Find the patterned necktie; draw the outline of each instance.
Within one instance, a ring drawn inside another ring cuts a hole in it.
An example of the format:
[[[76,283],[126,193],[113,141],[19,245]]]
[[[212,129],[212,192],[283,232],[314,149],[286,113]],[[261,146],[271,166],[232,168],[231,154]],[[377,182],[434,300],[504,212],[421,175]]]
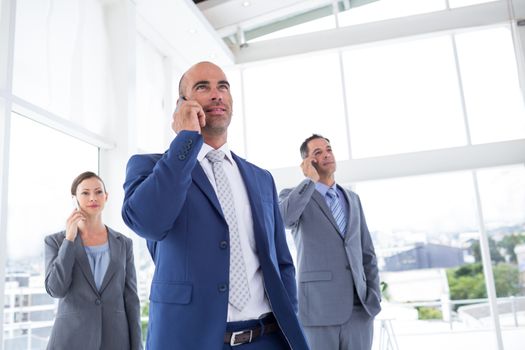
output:
[[[344,235],[345,233],[347,221],[346,223],[346,216],[343,210],[343,206],[340,203],[337,192],[333,188],[329,188],[326,194],[329,200],[328,201],[330,209],[337,224],[341,233]]]
[[[216,192],[225,218],[229,228],[230,245],[229,290],[229,303],[241,312],[250,298],[250,294],[247,277],[247,274],[240,241],[238,226],[233,199],[231,188],[223,168],[223,162],[225,155],[221,150],[212,150],[205,156],[212,164],[216,185]]]

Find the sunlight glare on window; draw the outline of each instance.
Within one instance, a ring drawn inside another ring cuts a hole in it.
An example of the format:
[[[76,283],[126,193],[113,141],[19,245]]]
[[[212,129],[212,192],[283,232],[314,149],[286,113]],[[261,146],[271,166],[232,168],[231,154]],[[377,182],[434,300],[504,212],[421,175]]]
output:
[[[339,23],[340,27],[383,20],[437,11],[446,9],[444,0],[378,0],[365,5],[349,9],[343,12],[339,13]]]
[[[330,139],[337,152],[337,159],[341,160],[348,159],[348,146],[341,82],[338,53],[324,53],[262,63],[248,67],[244,71],[247,154],[249,160],[263,167],[271,169],[300,163],[299,147],[303,140],[314,133],[319,133]]]
[[[472,142],[474,144],[502,141],[525,138],[525,107],[522,93],[519,85],[517,68],[511,34],[509,27],[501,27],[468,32],[456,35],[456,39],[460,69]]]
[[[343,54],[350,131],[353,157],[361,158],[466,145],[466,136],[458,83],[451,40],[449,36],[435,37],[382,45],[366,48],[347,50]]]

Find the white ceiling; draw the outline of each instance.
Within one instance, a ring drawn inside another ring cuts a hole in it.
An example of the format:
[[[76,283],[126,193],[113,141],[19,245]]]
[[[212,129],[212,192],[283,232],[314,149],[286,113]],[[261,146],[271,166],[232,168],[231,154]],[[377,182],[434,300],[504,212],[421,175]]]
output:
[[[138,31],[167,55],[178,59],[182,58],[185,62],[178,62],[178,66],[184,67],[203,60],[211,60],[221,65],[230,65],[234,63],[233,54],[202,13],[191,0],[135,0]]]
[[[139,32],[152,42],[167,55],[176,58],[178,67],[184,68],[198,61],[211,60],[223,66],[227,66],[306,53],[393,39],[397,37],[428,34],[450,29],[468,28],[508,20],[508,9],[505,1],[498,1],[433,13],[393,19],[283,38],[251,43],[244,47],[234,46],[228,47],[223,38],[234,35],[240,27],[243,32],[333,3],[333,0],[206,0],[196,4],[190,0],[133,0],[136,6]],[[525,13],[525,0],[514,4],[516,15]],[[353,7],[378,0],[352,0]],[[250,6],[244,6],[248,1]]]
[[[244,31],[320,7],[328,5],[333,0],[207,0],[196,4],[190,0],[134,0],[137,17],[137,25],[140,33],[153,43],[163,52],[169,56],[176,57],[182,57],[184,61],[178,66],[188,66],[195,62],[203,60],[211,60],[222,65],[231,65],[235,63],[235,55],[222,39],[237,32],[239,27]]]
[[[220,36],[224,37],[230,35],[235,34],[238,29],[247,30],[298,14],[306,12],[310,10],[325,6],[333,2],[332,0],[208,0],[198,3],[197,5],[209,22],[218,32]]]

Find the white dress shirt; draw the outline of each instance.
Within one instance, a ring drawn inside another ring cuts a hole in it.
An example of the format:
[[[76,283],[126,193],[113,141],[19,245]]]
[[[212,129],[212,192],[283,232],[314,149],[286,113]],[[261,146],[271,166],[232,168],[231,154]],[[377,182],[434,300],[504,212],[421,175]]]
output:
[[[271,311],[270,305],[264,291],[263,278],[255,242],[251,209],[249,202],[248,194],[238,167],[233,159],[227,143],[218,149],[225,153],[226,159],[223,163],[223,167],[231,187],[237,219],[241,246],[246,268],[250,293],[250,300],[241,312],[228,304],[228,310],[227,321],[231,322],[258,318],[262,315]],[[198,160],[216,192],[216,185],[211,162],[205,158],[206,154],[214,148],[204,143],[197,157]]]

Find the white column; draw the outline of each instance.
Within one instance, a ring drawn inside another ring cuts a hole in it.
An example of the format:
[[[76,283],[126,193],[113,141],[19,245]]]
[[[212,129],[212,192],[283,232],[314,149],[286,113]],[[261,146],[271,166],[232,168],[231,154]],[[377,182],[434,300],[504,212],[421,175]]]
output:
[[[516,55],[518,74],[522,95],[525,103],[525,2],[520,0],[507,0],[509,16],[511,21],[511,27],[514,44]]]
[[[123,186],[127,161],[130,155],[136,152],[136,67],[136,22],[135,6],[132,1],[126,0],[108,2],[105,8],[105,16],[108,33],[109,52],[108,53],[111,76],[109,121],[104,135],[114,141],[116,146],[112,148],[100,150],[99,164],[100,174],[104,180],[109,194],[108,204],[104,212],[104,221],[114,229],[125,234],[130,233],[121,218],[121,209],[124,195]]]
[[[474,169],[472,173],[475,193],[478,216],[478,222],[480,233],[480,247],[485,283],[491,315],[493,322],[498,350],[502,350],[504,349],[501,329],[497,305],[497,298],[491,259],[488,238],[485,228],[481,199],[480,197],[476,171]]]
[[[14,31],[16,7],[16,0],[0,0],[0,141],[0,162],[1,166],[0,171],[0,300],[4,301],[5,295],[5,273],[7,250],[6,252],[7,240],[7,202],[9,151],[10,119],[12,102],[11,98],[12,94],[13,57],[14,43]],[[4,349],[4,341],[3,337],[4,331],[4,308],[0,307],[0,349]]]

